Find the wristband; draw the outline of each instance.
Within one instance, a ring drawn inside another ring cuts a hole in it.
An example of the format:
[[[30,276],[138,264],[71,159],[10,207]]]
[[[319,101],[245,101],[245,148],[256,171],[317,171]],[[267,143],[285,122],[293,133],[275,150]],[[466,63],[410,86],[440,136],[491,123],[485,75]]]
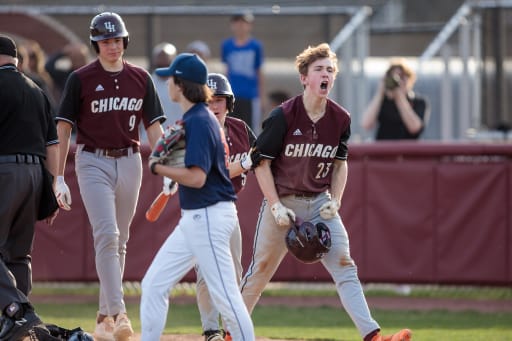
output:
[[[155,162],[151,164],[150,169],[151,173],[155,175],[158,175],[158,173],[156,173],[155,168],[158,163],[156,162]]]

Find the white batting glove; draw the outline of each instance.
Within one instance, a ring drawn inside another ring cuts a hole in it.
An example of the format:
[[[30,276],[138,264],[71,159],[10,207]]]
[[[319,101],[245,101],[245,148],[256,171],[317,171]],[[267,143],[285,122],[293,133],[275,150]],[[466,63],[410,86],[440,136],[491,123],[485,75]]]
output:
[[[178,186],[177,182],[176,182],[171,179],[167,177],[163,177],[163,188],[162,190],[164,194],[168,196],[171,195],[175,194],[178,188]]]
[[[71,196],[69,188],[65,182],[64,177],[65,176],[57,176],[56,180],[55,189],[55,196],[56,196],[59,207],[63,209],[68,211],[71,210],[71,206],[72,202]]]
[[[274,217],[277,224],[284,227],[289,226],[294,220],[295,222],[295,213],[290,209],[286,207],[279,201],[277,202],[271,206],[271,211]]]
[[[240,164],[243,169],[246,170],[246,171],[251,169],[252,165],[252,161],[251,157],[250,152],[249,153],[244,155],[240,161]]]
[[[328,220],[334,218],[336,215],[340,207],[340,205],[337,201],[331,200],[322,205],[320,208],[320,216],[324,219]]]

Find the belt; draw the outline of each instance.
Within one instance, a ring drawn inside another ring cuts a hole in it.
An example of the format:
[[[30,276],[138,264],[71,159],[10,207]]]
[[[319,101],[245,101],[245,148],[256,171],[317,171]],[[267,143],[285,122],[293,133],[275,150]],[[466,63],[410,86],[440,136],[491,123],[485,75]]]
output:
[[[128,156],[131,150],[133,154],[140,152],[140,149],[138,145],[131,146],[129,147],[116,149],[102,148],[96,148],[85,145],[84,146],[82,150],[88,152],[92,153],[109,158],[118,158],[126,156]]]
[[[40,157],[36,155],[26,154],[12,154],[10,155],[0,155],[0,163],[17,163],[36,164],[40,164]]]
[[[297,199],[312,199],[316,197],[320,193],[297,193],[293,196]]]

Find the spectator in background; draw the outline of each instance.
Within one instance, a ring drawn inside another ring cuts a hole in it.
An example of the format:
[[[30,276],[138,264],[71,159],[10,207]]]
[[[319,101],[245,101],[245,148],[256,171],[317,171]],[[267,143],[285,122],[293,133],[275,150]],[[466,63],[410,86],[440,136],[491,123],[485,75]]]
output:
[[[75,42],[66,45],[59,51],[51,56],[47,61],[44,67],[51,77],[55,86],[55,99],[59,102],[68,77],[71,73],[73,71],[87,64],[88,60],[90,59],[90,55],[88,46],[80,42]]]
[[[167,118],[166,122],[170,125],[174,124],[177,120],[181,119],[183,113],[180,105],[175,102],[171,101],[168,95],[168,86],[167,82],[169,78],[160,76],[155,73],[154,69],[168,67],[174,60],[177,54],[177,50],[175,46],[168,42],[162,42],[154,46],[152,53],[151,68],[151,75],[165,114]],[[141,129],[142,133],[145,134],[145,129]]]
[[[417,95],[412,91],[416,80],[416,75],[412,69],[407,65],[404,59],[400,58],[391,60],[390,65],[384,76],[380,81],[378,85],[377,90],[370,103],[363,115],[362,123],[363,129],[370,130],[377,127],[375,139],[380,140],[409,139],[418,139],[424,130],[429,114],[429,107],[426,99]]]
[[[188,44],[186,48],[186,52],[197,54],[203,61],[208,62],[211,56],[211,52],[208,45],[203,41],[199,40],[195,40]]]
[[[254,17],[251,13],[232,15],[230,22],[230,26],[233,36],[223,41],[221,45],[221,60],[226,66],[226,74],[231,85],[236,99],[234,112],[234,116],[243,120],[257,133],[260,133],[261,117],[261,111],[264,106],[262,103],[263,87],[263,78],[262,67],[264,60],[263,44],[258,40],[252,37],[252,32]]]
[[[38,42],[33,40],[25,40],[20,44],[18,44],[18,55],[20,60],[18,67],[21,71],[36,83],[45,93],[50,101],[53,108],[55,109],[56,101],[54,84],[50,74],[45,70],[46,55]]]

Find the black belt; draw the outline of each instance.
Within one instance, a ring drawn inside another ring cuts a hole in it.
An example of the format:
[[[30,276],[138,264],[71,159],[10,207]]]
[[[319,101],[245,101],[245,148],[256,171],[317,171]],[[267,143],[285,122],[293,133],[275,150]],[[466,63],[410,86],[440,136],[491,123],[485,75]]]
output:
[[[321,193],[297,193],[293,195],[295,196],[294,197],[298,199],[312,199],[319,195]]]
[[[129,147],[116,149],[102,148],[96,148],[85,145],[84,144],[83,151],[84,151],[92,153],[96,153],[100,155],[104,156],[108,158],[118,158],[126,156],[130,155],[129,154],[131,150],[133,154],[140,152],[140,149],[138,145],[131,146]]]
[[[0,163],[17,163],[36,164],[40,164],[40,157],[36,155],[26,154],[12,154],[10,155],[0,155]]]

